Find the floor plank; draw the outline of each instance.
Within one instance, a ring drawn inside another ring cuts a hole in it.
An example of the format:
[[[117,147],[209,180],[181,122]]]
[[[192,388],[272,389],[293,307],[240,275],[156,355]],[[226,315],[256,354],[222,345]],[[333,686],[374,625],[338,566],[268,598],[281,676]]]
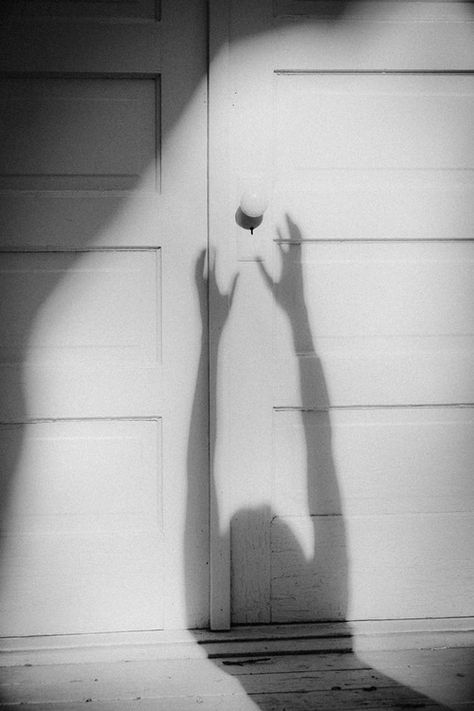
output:
[[[107,662],[6,667],[1,669],[0,708],[4,711],[16,709],[23,703],[29,711],[134,711],[187,711],[191,709],[202,711],[350,711],[358,709],[410,709],[468,711],[474,708],[474,648],[390,651],[355,654],[303,654],[215,659],[162,659],[127,662]]]

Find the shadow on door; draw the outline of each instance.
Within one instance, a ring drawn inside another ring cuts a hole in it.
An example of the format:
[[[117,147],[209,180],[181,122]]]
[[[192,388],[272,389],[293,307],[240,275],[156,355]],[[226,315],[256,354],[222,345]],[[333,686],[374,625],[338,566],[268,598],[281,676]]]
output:
[[[314,554],[309,560],[291,529],[279,521],[266,506],[238,510],[232,519],[250,530],[258,530],[253,524],[273,520],[272,540],[278,541],[278,549],[288,552],[288,571],[282,571],[283,577],[293,578],[293,595],[298,595],[298,580],[314,581],[305,601],[312,610],[319,610],[317,617],[346,621],[350,587],[350,565],[344,521],[331,440],[330,404],[323,366],[318,358],[304,359],[299,358],[300,394],[317,391],[318,401],[326,404],[318,416],[323,418],[315,429],[305,412],[301,412],[305,442],[308,512],[324,509],[337,520],[337,525],[328,529],[317,527],[318,516],[310,516],[313,528]],[[213,661],[217,666],[238,681],[256,708],[290,710],[352,708],[352,703],[360,703],[369,708],[388,703],[395,708],[441,708],[431,699],[397,682],[369,666],[352,652],[350,625],[346,625],[344,653],[349,654],[346,671],[327,673],[306,663],[307,657],[265,655]],[[310,325],[300,256],[302,237],[297,224],[287,215],[287,226],[292,244],[286,248],[279,246],[282,265],[280,280],[275,283],[263,263],[258,263],[263,280],[274,295],[276,304],[285,312],[292,330],[295,354],[315,352],[314,341]],[[231,314],[233,301],[238,297],[238,274],[234,278],[228,293],[222,292],[216,280],[215,255],[211,256],[208,268],[204,252],[197,261],[195,274],[203,321],[202,353],[198,369],[196,389],[198,403],[203,381],[207,383],[207,303],[203,298],[202,281],[208,279],[208,292],[215,305],[216,322],[212,325],[216,336],[211,363],[217,372],[211,373],[211,382],[217,382],[219,366],[219,342]],[[193,521],[193,502],[196,496],[194,466],[200,432],[199,419],[195,413],[191,418],[187,458],[188,464],[187,521]],[[187,546],[185,560],[186,597],[192,610],[194,590],[192,550]],[[210,455],[212,463],[219,434],[219,422],[214,422],[212,430],[216,436],[210,444]],[[194,537],[189,525],[184,540],[189,543]],[[231,535],[232,523],[223,535],[227,544]],[[216,651],[209,645],[207,651],[211,657]],[[291,472],[286,486],[292,487]],[[216,412],[216,407],[211,405],[211,412]]]

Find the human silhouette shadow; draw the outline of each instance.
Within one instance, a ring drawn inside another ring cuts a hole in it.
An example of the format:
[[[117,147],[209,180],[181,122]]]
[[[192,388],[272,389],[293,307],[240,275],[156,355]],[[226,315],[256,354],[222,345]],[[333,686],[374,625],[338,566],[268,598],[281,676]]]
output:
[[[307,476],[307,498],[314,538],[314,554],[309,560],[291,529],[266,505],[246,508],[235,513],[228,529],[222,535],[227,546],[235,524],[254,531],[256,523],[271,520],[272,536],[277,552],[288,551],[287,568],[280,571],[282,579],[291,580],[286,594],[295,598],[300,609],[293,621],[346,621],[349,593],[349,562],[343,512],[332,448],[329,396],[322,363],[316,355],[306,301],[301,256],[303,238],[297,224],[287,215],[287,226],[290,244],[286,247],[279,243],[282,266],[279,281],[273,280],[263,263],[259,263],[259,269],[268,288],[272,290],[276,303],[289,319],[296,356],[304,354],[298,361],[302,403],[319,402],[314,414],[303,407],[300,414],[304,433]],[[247,669],[248,656],[224,659],[216,658],[215,646],[203,644],[201,636],[197,635],[198,642],[215,664],[240,683],[242,690],[258,709],[287,711],[335,709],[341,693],[341,709],[351,700],[357,705],[362,694],[369,695],[361,704],[366,708],[374,708],[383,702],[387,687],[392,708],[444,708],[418,692],[397,682],[366,663],[353,653],[350,625],[345,624],[337,634],[344,639],[339,652],[353,656],[351,668],[360,674],[361,686],[350,688],[345,676],[347,669],[340,672],[340,682],[322,691],[313,688],[319,673],[303,663],[305,682],[295,675],[282,695],[282,689],[259,681],[259,675],[271,674],[277,664],[279,672],[293,669],[298,654],[252,656]],[[196,596],[202,593],[198,580],[204,577],[196,568],[192,546],[197,481],[195,474],[199,439],[203,434],[198,414],[198,403],[208,385],[208,376],[215,383],[218,376],[219,344],[236,297],[238,274],[234,277],[229,292],[222,291],[217,284],[214,253],[205,271],[206,254],[202,252],[197,261],[195,274],[202,319],[202,348],[197,375],[195,401],[191,417],[187,455],[188,473],[184,576],[190,627],[192,623]],[[207,271],[208,293],[213,305],[214,319],[211,365],[216,371],[209,374],[207,370],[208,304],[204,287]],[[212,463],[219,434],[219,421],[213,421],[210,428],[214,436],[210,443],[210,498],[215,497]],[[298,589],[302,582],[306,591],[302,597]],[[320,526],[320,518],[330,523],[327,527]],[[291,486],[291,472],[288,472],[288,485]],[[216,413],[216,407],[211,403],[210,411]],[[237,574],[245,576],[246,570],[239,570]],[[316,427],[312,415],[317,417]]]

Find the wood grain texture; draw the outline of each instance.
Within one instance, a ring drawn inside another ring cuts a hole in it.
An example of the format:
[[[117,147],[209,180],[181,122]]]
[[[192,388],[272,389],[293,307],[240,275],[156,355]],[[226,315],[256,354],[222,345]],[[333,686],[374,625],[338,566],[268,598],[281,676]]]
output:
[[[69,711],[74,711],[88,702],[87,708],[102,709],[142,708],[186,710],[198,706],[206,711],[221,709],[277,709],[337,711],[341,709],[383,709],[421,708],[431,710],[443,708],[470,708],[474,700],[470,674],[474,660],[471,648],[377,653],[368,654],[267,656],[229,660],[172,660],[119,663],[14,667],[2,672],[2,709],[17,708],[13,704],[24,703],[36,711],[61,707]]]
[[[308,560],[302,553],[302,546],[298,534],[298,519],[294,524],[290,518],[275,519],[272,556],[272,619],[276,622],[332,618],[362,619],[422,617],[430,610],[430,616],[462,616],[470,606],[474,575],[471,564],[471,543],[474,534],[472,514],[420,514],[414,515],[346,517],[339,516],[312,517],[316,553]],[[347,559],[348,563],[347,580],[342,562]]]

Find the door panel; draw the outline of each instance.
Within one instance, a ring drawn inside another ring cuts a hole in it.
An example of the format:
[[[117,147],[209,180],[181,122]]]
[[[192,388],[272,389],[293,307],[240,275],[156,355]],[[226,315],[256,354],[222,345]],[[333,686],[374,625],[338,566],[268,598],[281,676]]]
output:
[[[70,190],[99,191],[132,189],[140,178],[139,190],[153,190],[159,174],[159,154],[155,158],[159,129],[156,112],[159,107],[159,81],[154,78],[127,79],[94,77],[85,79],[72,76],[67,78],[54,77],[10,80],[5,82],[3,100],[5,108],[3,119],[3,130],[15,138],[4,150],[2,157],[2,184],[9,189],[53,191]],[[35,116],[35,131],[31,131],[31,115]],[[152,160],[154,169],[146,171]]]
[[[276,73],[274,120],[276,128],[272,151],[275,163],[273,217],[280,220],[279,207],[284,203],[287,210],[299,216],[299,225],[304,239],[443,239],[448,234],[452,240],[471,236],[473,193],[469,172],[473,159],[469,128],[472,117],[474,84],[471,75],[413,73],[370,74],[332,73]]]
[[[275,110],[278,123],[274,150],[277,156],[277,170],[286,176],[309,171],[317,176],[319,171],[340,170],[344,175],[349,171],[360,171],[457,170],[471,167],[473,149],[467,133],[472,114],[473,96],[472,76],[424,74],[342,74],[330,75],[317,73],[299,74],[295,73],[276,74],[277,100]],[[448,124],[450,129],[444,141],[439,141],[440,134],[444,133]],[[341,142],[341,136],[348,137]]]
[[[2,456],[2,635],[32,635],[198,626],[207,621],[207,399],[204,385],[196,393],[196,375],[203,336],[198,294],[204,301],[204,280],[195,284],[196,260],[206,245],[206,203],[205,10],[203,2],[118,3],[64,2],[48,3],[22,3],[22,13],[12,9],[4,25],[2,72],[2,147],[0,158],[0,197],[1,207],[0,266],[1,283],[0,436]],[[194,397],[193,427],[203,435],[193,443],[194,479],[199,492],[189,517],[195,528],[187,529],[186,490],[191,403]],[[195,560],[191,596],[185,597],[185,552]]]
[[[307,501],[307,476],[305,452],[305,428],[309,429],[313,441],[319,443],[317,450],[321,451],[327,424],[324,411],[310,410],[302,414],[293,409],[276,410],[274,414],[274,505],[277,510],[285,510],[287,515],[297,515],[307,504],[310,515],[342,514],[347,509],[353,516],[440,512],[453,513],[470,511],[474,485],[468,473],[474,454],[474,443],[472,435],[473,420],[471,408],[394,408],[356,410],[352,409],[336,410],[330,414],[333,430],[333,443],[339,486],[337,490],[323,482],[317,497]],[[290,477],[292,482],[291,490],[286,483]]]
[[[30,417],[70,417],[119,416],[153,414],[163,401],[162,366],[162,318],[161,309],[162,281],[160,249],[138,249],[103,248],[92,250],[3,252],[0,256],[1,291],[1,369],[5,395],[0,406],[2,418],[16,419],[24,407]]]
[[[471,557],[474,496],[471,483],[473,390],[472,179],[474,164],[471,136],[473,100],[472,8],[464,2],[291,2],[233,3],[215,13],[214,30],[227,38],[226,50],[214,56],[214,122],[210,134],[211,237],[221,252],[221,283],[239,271],[238,287],[229,312],[217,380],[218,405],[226,414],[217,425],[217,450],[215,478],[221,530],[231,527],[232,621],[252,622],[473,615],[470,597],[474,575]],[[269,196],[269,207],[253,236],[234,215],[244,189],[255,184]],[[459,569],[463,571],[460,585],[453,583]],[[227,223],[227,243],[219,236]]]
[[[301,555],[301,518],[275,517],[271,523],[272,586],[271,613],[273,622],[320,620],[425,618],[428,610],[430,617],[464,617],[466,609],[471,609],[472,571],[466,570],[465,561],[470,558],[474,533],[471,513],[454,516],[450,513],[433,516],[429,514],[363,517],[313,516],[311,523],[316,543],[310,564]],[[348,588],[343,565],[335,564],[340,560],[345,561],[348,553],[350,557],[351,583]],[[436,564],[425,562],[433,559],[436,551]],[[440,575],[444,577],[439,590]]]
[[[359,406],[427,405],[471,403],[473,399],[472,354],[474,283],[472,242],[382,240],[366,242],[341,241],[321,242],[315,240],[299,245],[290,245],[285,259],[290,278],[286,284],[277,288],[277,298],[289,301],[292,297],[292,284],[301,272],[304,280],[307,315],[313,341],[301,344],[300,351],[295,358],[291,327],[282,311],[274,312],[274,396],[276,404],[296,407]],[[308,381],[301,392],[300,372],[314,359],[322,361],[327,383],[327,391]]]
[[[21,457],[15,468],[15,479],[10,491],[8,513],[4,518],[5,537],[2,568],[3,600],[16,600],[15,613],[3,620],[3,635],[31,635],[32,617],[23,613],[25,601],[33,599],[35,603],[34,617],[37,626],[49,622],[57,633],[71,632],[71,608],[85,633],[114,629],[121,618],[138,630],[149,625],[151,619],[163,621],[164,579],[163,523],[160,513],[162,506],[162,472],[156,468],[161,459],[161,420],[142,419],[130,420],[116,418],[112,420],[59,420],[55,422],[36,421],[27,425],[1,425],[2,460],[12,459],[17,455],[18,437],[22,437]],[[113,604],[104,605],[104,588]]]
[[[271,614],[274,621],[325,619],[352,619],[424,617],[428,608],[433,617],[462,616],[470,609],[474,573],[468,564],[472,543],[472,504],[474,489],[470,473],[474,456],[472,408],[389,408],[331,409],[329,422],[325,411],[289,409],[276,410],[274,416],[273,510],[284,513],[271,520]],[[347,559],[350,579],[344,580]]]

